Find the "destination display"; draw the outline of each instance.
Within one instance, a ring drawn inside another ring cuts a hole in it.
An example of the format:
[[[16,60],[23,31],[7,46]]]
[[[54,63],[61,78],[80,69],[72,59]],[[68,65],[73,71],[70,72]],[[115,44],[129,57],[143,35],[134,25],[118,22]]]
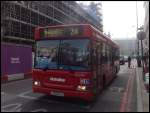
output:
[[[82,35],[82,30],[83,32],[82,27],[67,27],[65,28],[46,28],[41,31],[41,37],[45,38],[52,37],[57,37],[61,36],[62,37],[73,36],[77,36]]]

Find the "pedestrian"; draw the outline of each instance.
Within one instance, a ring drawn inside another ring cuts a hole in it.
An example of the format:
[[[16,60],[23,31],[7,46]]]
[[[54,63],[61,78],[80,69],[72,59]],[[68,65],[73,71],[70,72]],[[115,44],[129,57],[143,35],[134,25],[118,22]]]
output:
[[[131,63],[131,57],[129,55],[128,60],[128,66],[130,69]]]

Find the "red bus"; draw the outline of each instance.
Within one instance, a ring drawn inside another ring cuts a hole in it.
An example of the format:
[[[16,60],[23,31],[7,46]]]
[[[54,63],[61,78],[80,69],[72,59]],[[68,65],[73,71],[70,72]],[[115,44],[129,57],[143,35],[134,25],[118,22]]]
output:
[[[71,25],[61,25],[53,26],[39,27],[35,29],[36,51],[35,53],[34,68],[32,72],[33,80],[33,92],[46,94],[51,95],[69,97],[76,97],[87,101],[91,101],[95,99],[100,91],[107,85],[109,84],[111,80],[115,77],[120,68],[119,65],[119,47],[105,35],[90,25],[88,24],[73,24]]]

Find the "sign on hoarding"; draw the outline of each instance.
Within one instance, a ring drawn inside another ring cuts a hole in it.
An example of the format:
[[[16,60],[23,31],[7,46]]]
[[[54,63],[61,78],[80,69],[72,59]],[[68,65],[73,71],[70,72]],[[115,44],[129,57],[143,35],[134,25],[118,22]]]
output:
[[[32,71],[32,48],[31,46],[17,45],[15,44],[1,43],[1,67],[2,73],[0,74],[5,75],[11,75],[19,73],[28,73]]]
[[[19,57],[17,58],[11,57],[10,60],[11,63],[20,63],[20,58]]]

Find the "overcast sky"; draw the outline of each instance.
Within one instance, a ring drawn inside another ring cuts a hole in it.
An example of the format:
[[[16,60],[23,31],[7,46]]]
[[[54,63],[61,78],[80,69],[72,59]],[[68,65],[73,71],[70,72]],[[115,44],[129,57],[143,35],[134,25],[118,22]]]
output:
[[[109,31],[113,39],[125,39],[130,38],[128,39],[135,38],[136,34],[136,27],[137,23],[136,14],[136,1],[104,1],[102,2],[103,18],[104,32],[108,33]],[[141,1],[137,1],[138,11],[138,25],[139,27],[144,24],[144,18],[145,14],[143,4],[145,2]],[[90,1],[84,1],[82,3],[89,5]],[[98,2],[100,1],[96,1],[94,2]]]

